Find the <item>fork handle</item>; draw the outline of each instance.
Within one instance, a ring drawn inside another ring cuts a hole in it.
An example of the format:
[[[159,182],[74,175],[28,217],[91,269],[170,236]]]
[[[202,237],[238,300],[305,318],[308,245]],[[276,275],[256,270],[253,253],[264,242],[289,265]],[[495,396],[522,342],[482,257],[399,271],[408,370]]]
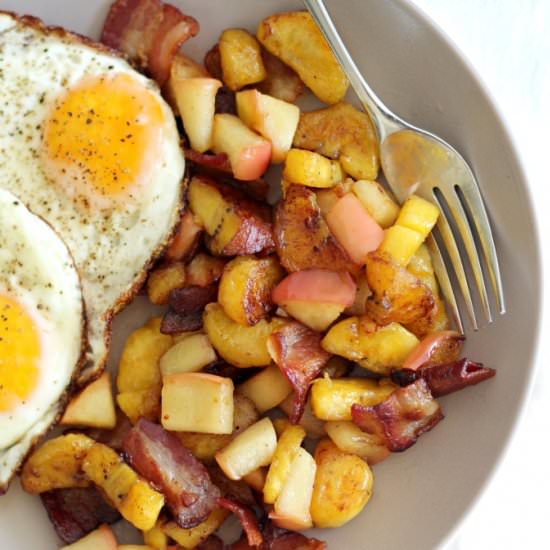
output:
[[[367,83],[357,67],[336,29],[332,20],[322,0],[303,0],[304,4],[317,24],[349,81],[358,98],[370,115],[376,128],[380,142],[384,140],[386,136],[397,130],[408,126],[404,121],[391,112],[377,96]]]

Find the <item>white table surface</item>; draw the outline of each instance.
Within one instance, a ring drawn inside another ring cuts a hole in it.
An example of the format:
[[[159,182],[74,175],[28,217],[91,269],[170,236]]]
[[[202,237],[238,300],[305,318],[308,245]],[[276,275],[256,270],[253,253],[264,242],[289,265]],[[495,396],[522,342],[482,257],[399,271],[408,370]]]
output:
[[[550,217],[544,206],[550,205],[550,180],[547,165],[550,157],[548,133],[550,129],[550,0],[412,0],[447,33],[467,57],[489,89],[507,123],[523,161],[538,214],[540,233],[548,239],[550,232]],[[550,346],[545,341],[543,328],[537,366],[537,374],[528,404],[500,465],[482,497],[471,511],[454,538],[443,550],[519,549],[540,550],[550,548],[550,538],[548,534],[550,479],[548,471],[550,443],[550,378],[546,364]],[[542,242],[546,280],[550,279],[550,246]],[[550,326],[544,314],[543,326]]]

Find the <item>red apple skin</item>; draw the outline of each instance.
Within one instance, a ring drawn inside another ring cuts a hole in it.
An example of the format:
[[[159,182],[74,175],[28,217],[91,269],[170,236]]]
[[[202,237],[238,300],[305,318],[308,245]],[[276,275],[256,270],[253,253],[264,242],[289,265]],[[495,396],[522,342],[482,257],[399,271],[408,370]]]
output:
[[[326,220],[332,233],[354,262],[360,265],[364,265],[368,253],[377,250],[384,237],[384,232],[382,228],[370,215],[353,193],[347,193],[337,201],[327,214]]]
[[[356,284],[348,272],[336,272],[319,269],[312,270],[297,271],[284,278],[275,288],[272,293],[273,302],[279,305],[291,301],[298,301],[318,303],[329,303],[341,305],[343,309],[350,306],[354,303],[356,291]]]
[[[271,159],[271,145],[269,142],[245,148],[241,152],[233,167],[234,175],[236,179],[247,181],[255,180],[261,177],[267,169]]]

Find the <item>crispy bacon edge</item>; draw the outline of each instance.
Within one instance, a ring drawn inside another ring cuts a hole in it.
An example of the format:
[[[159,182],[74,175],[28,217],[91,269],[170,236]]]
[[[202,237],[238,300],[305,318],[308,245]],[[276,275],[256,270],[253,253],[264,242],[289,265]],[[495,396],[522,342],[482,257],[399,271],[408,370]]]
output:
[[[161,87],[169,77],[172,61],[181,45],[199,32],[199,23],[192,17],[184,14],[175,7],[169,4],[164,4],[159,0],[116,0],[111,6],[103,27],[101,38],[103,43],[122,52],[134,63],[139,67],[147,70]]]
[[[263,542],[263,537],[256,517],[253,511],[247,506],[233,499],[222,497],[217,500],[219,506],[228,510],[237,516],[243,528],[247,538],[248,544],[253,547],[259,547]]]
[[[325,542],[313,538],[309,538],[299,533],[285,531],[275,535],[272,528],[268,526],[264,533],[264,543],[258,547],[254,547],[249,544],[244,536],[236,542],[228,547],[229,550],[326,550],[327,546]]]
[[[367,406],[356,403],[351,408],[353,422],[363,431],[378,436],[392,452],[402,452],[414,444],[420,435],[430,430],[444,418],[442,410],[433,397],[426,381],[422,378],[407,386],[396,390],[383,402],[374,406]]]
[[[161,426],[141,418],[127,435],[123,444],[124,454],[131,466],[165,496],[168,507],[172,512],[177,523],[183,528],[191,528],[204,521],[217,505],[217,500],[220,496],[220,491],[212,482],[205,466],[193,456],[191,452],[183,446],[175,435],[169,433]]]
[[[314,331],[297,322],[291,322],[271,334],[268,340],[268,350],[271,357],[288,380],[295,390],[292,410],[289,419],[294,425],[299,422],[304,411],[310,384],[318,375],[331,356],[321,346],[322,334]]]
[[[496,373],[495,369],[484,367],[483,364],[471,361],[465,358],[459,360],[451,363],[421,367],[416,370],[406,369],[396,370],[392,372],[391,377],[394,382],[402,386],[406,386],[414,382],[419,379],[424,379],[427,383],[433,396],[438,397],[461,390],[469,386],[477,384],[490,378],[494,377]]]
[[[113,508],[107,504],[96,488],[90,487],[86,488],[78,488],[58,489],[42,493],[40,497],[56,533],[65,543],[71,544],[95,529],[102,523],[114,523],[120,518],[120,514]]]

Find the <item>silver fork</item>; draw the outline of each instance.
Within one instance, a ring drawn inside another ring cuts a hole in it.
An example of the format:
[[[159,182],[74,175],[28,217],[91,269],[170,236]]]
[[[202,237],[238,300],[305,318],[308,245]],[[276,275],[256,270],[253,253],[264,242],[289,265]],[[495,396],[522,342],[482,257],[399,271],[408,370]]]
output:
[[[437,227],[449,261],[452,265],[473,330],[478,330],[478,321],[466,271],[462,257],[466,256],[478,291],[486,322],[492,322],[491,308],[478,249],[478,242],[485,260],[484,265],[494,293],[500,315],[505,313],[504,295],[497,254],[488,217],[476,178],[465,160],[453,147],[437,136],[408,123],[387,108],[369,86],[359,71],[338,33],[328,13],[322,0],[302,0],[321,30],[360,101],[371,116],[379,137],[381,162],[385,177],[398,202],[402,203],[412,192],[436,204],[441,212]],[[431,235],[427,241],[431,253],[435,271],[449,310],[458,329],[464,333],[462,319],[447,267],[437,240]]]

